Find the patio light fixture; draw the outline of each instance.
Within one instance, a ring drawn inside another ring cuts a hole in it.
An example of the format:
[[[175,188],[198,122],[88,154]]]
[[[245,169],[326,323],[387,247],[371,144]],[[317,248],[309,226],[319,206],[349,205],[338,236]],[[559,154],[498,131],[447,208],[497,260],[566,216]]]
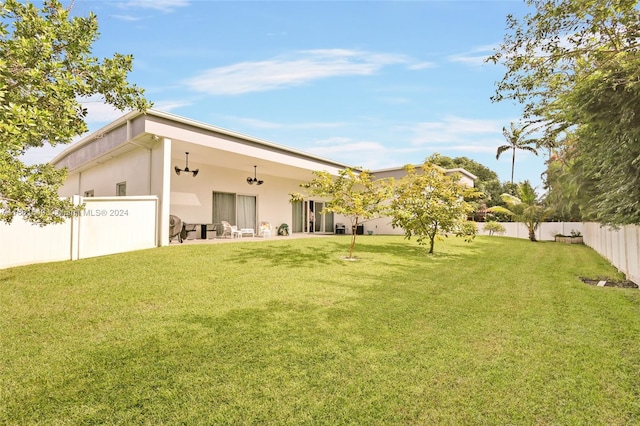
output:
[[[189,169],[188,164],[188,160],[189,152],[185,152],[186,156],[186,165],[184,169],[180,169],[177,165],[173,168],[178,176],[183,171],[188,173],[192,173],[193,177],[194,177],[198,174],[199,170],[200,169],[191,170]]]
[[[251,185],[255,183],[258,185],[261,185],[265,182],[262,180],[258,180],[256,176],[256,171],[257,167],[258,166],[254,165],[254,176],[253,178],[249,177],[247,177],[247,183]]]

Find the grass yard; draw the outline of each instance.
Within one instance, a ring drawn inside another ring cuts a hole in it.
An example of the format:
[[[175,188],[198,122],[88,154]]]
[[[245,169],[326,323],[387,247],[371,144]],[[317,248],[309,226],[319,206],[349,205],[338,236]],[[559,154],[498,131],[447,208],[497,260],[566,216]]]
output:
[[[436,254],[428,257],[425,249],[400,237],[360,236],[356,246],[357,263],[341,260],[348,252],[349,237],[299,239],[274,238],[268,241],[204,245],[181,245],[72,262],[55,263],[0,270],[0,424],[204,424],[369,424],[562,424],[617,425],[640,424],[640,292],[636,289],[604,288],[584,284],[577,277],[619,277],[610,265],[586,246],[479,236],[471,245],[453,237],[436,243]]]

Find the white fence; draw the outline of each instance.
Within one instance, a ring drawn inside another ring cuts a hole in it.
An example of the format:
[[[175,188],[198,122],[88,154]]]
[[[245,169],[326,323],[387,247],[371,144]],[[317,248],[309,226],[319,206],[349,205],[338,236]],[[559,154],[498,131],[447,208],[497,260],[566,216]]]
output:
[[[613,264],[619,270],[625,274],[627,278],[637,284],[640,284],[640,226],[628,225],[616,230],[608,227],[604,227],[597,223],[585,223],[583,227],[584,231],[584,242]]]
[[[566,235],[570,235],[572,231],[578,232],[583,234],[583,223],[579,222],[545,222],[540,224],[535,234],[537,240],[543,241],[547,240],[552,242],[557,234]],[[511,222],[499,222],[505,228],[506,232],[500,235],[518,238],[529,238],[528,229],[524,224]],[[478,223],[479,235],[487,235],[490,233],[484,230],[484,223]]]
[[[154,247],[158,246],[158,199],[154,196],[135,197],[101,197],[81,199],[77,196],[77,202],[86,204],[86,208],[80,215],[61,224],[41,227],[24,222],[21,218],[16,217],[11,225],[0,224],[0,269],[14,266],[54,261],[73,260]],[[570,235],[572,231],[581,233],[585,243],[609,261],[632,281],[640,284],[640,226],[625,226],[617,230],[601,226],[597,223],[563,222],[547,222],[541,224],[536,233],[537,240],[554,240],[556,234]],[[528,229],[521,223],[501,223],[505,228],[504,236],[528,239]],[[364,224],[365,229],[377,233],[391,227],[382,219]],[[479,234],[488,235],[483,223],[478,223]],[[398,234],[402,230],[394,229],[392,233]]]
[[[61,224],[51,225],[42,227],[25,222],[22,218],[16,217],[10,226],[0,222],[0,269],[15,266],[55,261],[72,260],[156,247],[158,242],[157,228],[158,214],[158,201],[156,196],[141,196],[139,197],[105,197],[85,198],[75,197],[74,201],[80,204],[85,203],[85,209],[78,215]]]
[[[627,278],[635,283],[640,284],[640,227],[631,225],[622,227],[617,230],[595,223],[565,222],[546,222],[541,224],[536,232],[536,239],[541,240],[553,240],[556,234],[570,235],[572,231],[581,232],[585,244],[592,248],[611,263],[615,267],[625,274]],[[518,223],[501,223],[505,228],[506,232],[500,235],[519,238],[528,238],[528,231],[525,225]],[[478,223],[479,234],[488,236],[489,232],[483,229],[484,224]]]

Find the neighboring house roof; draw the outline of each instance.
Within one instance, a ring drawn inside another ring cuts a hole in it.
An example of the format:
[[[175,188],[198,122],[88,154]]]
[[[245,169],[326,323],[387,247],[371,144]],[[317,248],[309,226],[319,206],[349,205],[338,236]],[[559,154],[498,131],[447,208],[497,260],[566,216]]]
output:
[[[406,175],[406,172],[403,165],[400,167],[396,167],[377,170],[370,172],[377,178],[388,178],[392,177],[398,179]],[[444,171],[447,175],[458,174],[462,175],[462,181],[470,183],[472,187],[474,182],[477,178],[477,177],[463,168],[445,169],[439,166],[438,167]],[[421,165],[413,165],[418,170],[420,170]]]
[[[463,168],[454,168],[452,169],[446,169],[446,174],[451,174],[458,173],[471,179],[474,181],[477,180],[478,177],[470,172]]]

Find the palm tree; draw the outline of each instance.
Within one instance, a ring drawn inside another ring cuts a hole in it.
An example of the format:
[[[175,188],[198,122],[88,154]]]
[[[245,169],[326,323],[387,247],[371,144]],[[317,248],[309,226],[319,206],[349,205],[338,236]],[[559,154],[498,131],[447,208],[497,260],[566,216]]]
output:
[[[508,150],[512,150],[512,159],[511,182],[513,185],[514,181],[515,153],[518,149],[531,152],[538,156],[538,150],[531,146],[533,144],[537,144],[537,139],[527,139],[526,137],[532,133],[533,129],[526,130],[530,123],[528,123],[521,127],[516,126],[513,122],[510,125],[511,129],[510,131],[503,127],[503,134],[508,143],[497,148],[496,160],[498,160],[501,154]]]
[[[502,194],[501,198],[507,205],[509,209],[502,206],[493,206],[487,210],[494,213],[501,213],[513,216],[515,221],[525,224],[528,230],[530,240],[534,242],[537,241],[535,233],[540,223],[544,221],[552,211],[545,207],[543,203],[539,200],[535,190],[527,180],[518,185],[518,193],[519,197],[509,194]]]

